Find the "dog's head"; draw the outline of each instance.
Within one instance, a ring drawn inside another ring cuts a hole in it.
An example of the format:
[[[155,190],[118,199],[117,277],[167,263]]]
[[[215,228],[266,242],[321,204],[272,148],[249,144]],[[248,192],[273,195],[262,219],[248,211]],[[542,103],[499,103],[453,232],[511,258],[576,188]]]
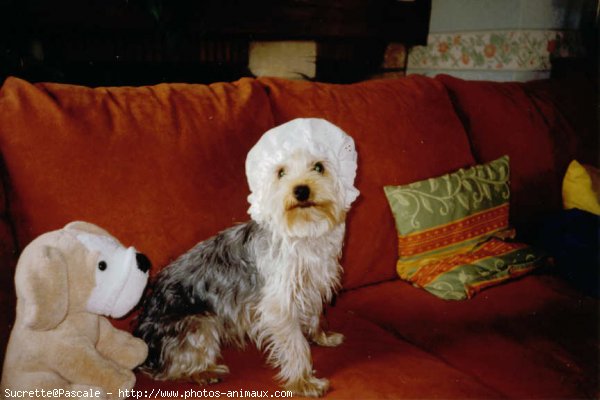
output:
[[[15,282],[18,299],[18,310],[26,326],[38,330],[47,330],[56,327],[69,313],[88,312],[118,318],[123,316],[137,304],[142,295],[148,279],[150,263],[146,256],[138,252],[132,247],[126,248],[106,231],[92,224],[81,222],[72,222],[62,229],[42,235],[27,246],[20,257],[15,275]]]
[[[293,120],[267,131],[249,152],[246,161],[246,172],[251,193],[248,199],[250,203],[249,213],[254,220],[262,224],[266,224],[272,229],[290,237],[319,237],[344,221],[346,213],[360,192],[354,187],[357,164],[357,155],[352,138],[335,125],[323,119],[307,118]]]

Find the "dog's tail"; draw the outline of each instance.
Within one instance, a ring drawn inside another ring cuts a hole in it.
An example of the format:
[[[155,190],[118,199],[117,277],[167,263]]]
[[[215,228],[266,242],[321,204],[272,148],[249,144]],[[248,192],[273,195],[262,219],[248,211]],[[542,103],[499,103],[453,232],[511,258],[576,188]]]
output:
[[[192,325],[197,322],[199,316],[209,315],[212,311],[207,302],[201,300],[192,295],[193,288],[178,283],[174,284],[169,280],[168,275],[161,273],[157,276],[157,280],[151,283],[142,303],[140,312],[135,321],[134,335],[145,341],[148,346],[148,356],[145,362],[138,369],[158,380],[177,379],[187,374],[172,365],[186,346],[183,342],[187,332],[192,331]]]
[[[138,367],[139,370],[148,374],[155,378],[162,373],[161,362],[161,356],[163,345],[163,340],[165,337],[165,327],[161,320],[164,319],[159,310],[164,308],[165,298],[155,289],[154,285],[149,285],[149,289],[147,294],[142,302],[140,312],[136,318],[133,335],[140,338],[145,341],[148,347],[148,355],[144,363]]]
[[[136,319],[133,334],[143,340],[148,346],[148,356],[143,364],[138,367],[139,370],[159,380],[170,379],[169,372],[169,347],[176,346],[181,337],[181,333],[185,328],[182,323],[190,313],[194,313],[196,307],[192,307],[184,294],[180,292],[182,288],[177,289],[172,285],[166,285],[161,281],[159,272],[158,280],[149,285],[148,292],[142,303],[140,312]]]

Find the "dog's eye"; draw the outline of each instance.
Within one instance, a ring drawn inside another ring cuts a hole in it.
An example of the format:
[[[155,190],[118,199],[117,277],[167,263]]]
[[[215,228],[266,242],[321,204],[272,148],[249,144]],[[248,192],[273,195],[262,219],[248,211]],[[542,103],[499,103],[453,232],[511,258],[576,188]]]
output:
[[[284,175],[285,177],[285,170],[284,168],[280,168],[277,172],[277,175],[280,180]]]
[[[106,270],[107,266],[107,263],[104,261],[100,261],[98,264],[98,268],[101,272],[102,271]]]
[[[321,174],[323,174],[325,170],[323,164],[320,162],[318,162],[314,164],[313,170]]]

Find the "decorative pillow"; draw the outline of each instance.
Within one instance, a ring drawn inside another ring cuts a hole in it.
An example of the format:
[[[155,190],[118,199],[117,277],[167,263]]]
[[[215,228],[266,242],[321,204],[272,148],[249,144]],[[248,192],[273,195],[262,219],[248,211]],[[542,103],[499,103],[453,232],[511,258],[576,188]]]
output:
[[[600,181],[600,170],[591,166],[581,164],[574,159],[570,164],[565,175],[562,188],[563,204],[565,209],[571,209],[575,208],[595,214],[600,216],[600,191],[598,188]]]
[[[527,272],[535,267],[541,255],[529,246],[505,241],[514,237],[514,230],[509,228],[509,206],[510,196],[508,155],[494,161],[453,173],[401,186],[385,186],[384,190],[394,215],[399,240],[397,270],[400,277],[444,299],[459,299],[470,298],[481,289]]]

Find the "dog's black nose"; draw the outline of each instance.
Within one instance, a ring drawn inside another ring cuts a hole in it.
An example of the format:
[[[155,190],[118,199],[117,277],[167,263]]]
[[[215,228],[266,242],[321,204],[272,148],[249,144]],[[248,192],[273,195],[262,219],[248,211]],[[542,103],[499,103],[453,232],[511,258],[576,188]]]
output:
[[[138,252],[137,254],[136,252],[136,258],[138,269],[142,271],[144,273],[150,270],[151,266],[151,263],[147,256],[143,254]]]
[[[302,202],[308,200],[308,199],[310,195],[310,190],[308,186],[306,185],[299,185],[295,187],[294,186],[293,192],[294,196],[297,200]]]

